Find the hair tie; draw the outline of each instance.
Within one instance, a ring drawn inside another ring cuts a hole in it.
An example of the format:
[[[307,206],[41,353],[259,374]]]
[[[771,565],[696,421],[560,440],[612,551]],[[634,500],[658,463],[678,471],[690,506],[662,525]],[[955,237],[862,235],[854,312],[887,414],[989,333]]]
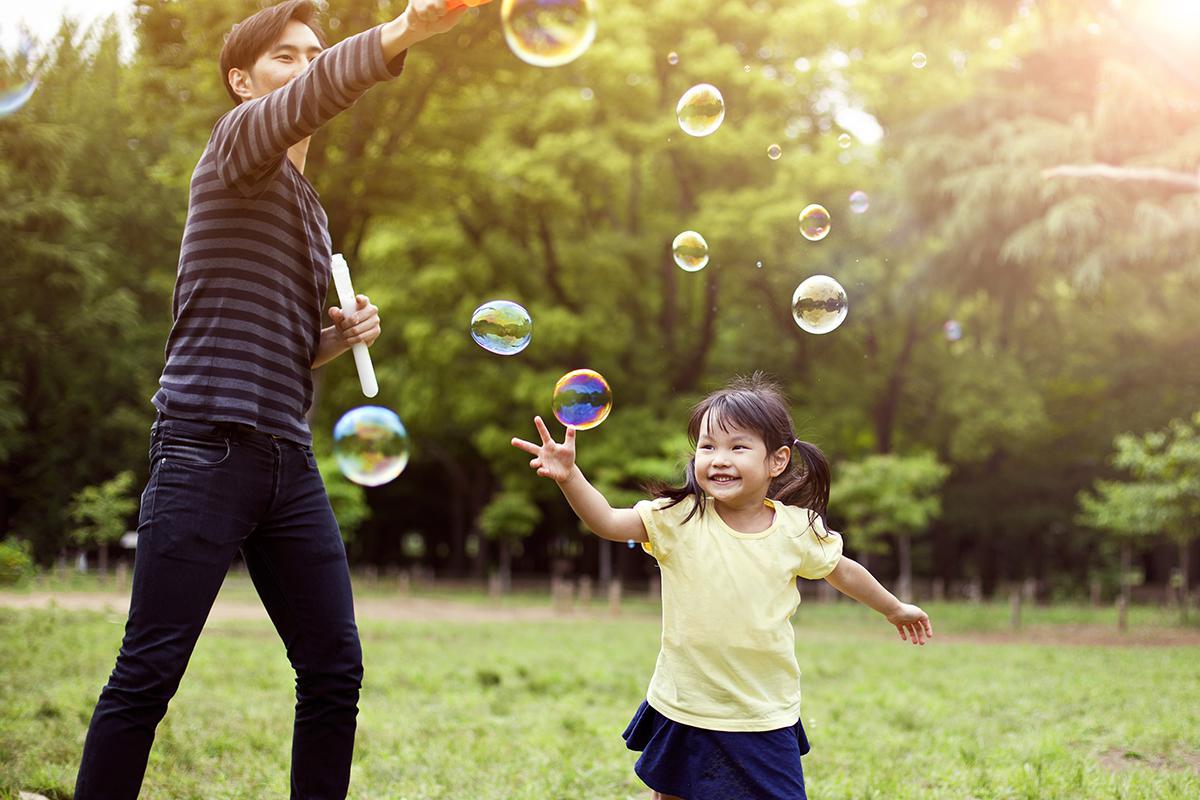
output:
[[[793,446],[798,449],[800,448],[801,443],[799,439],[794,437],[793,442]]]

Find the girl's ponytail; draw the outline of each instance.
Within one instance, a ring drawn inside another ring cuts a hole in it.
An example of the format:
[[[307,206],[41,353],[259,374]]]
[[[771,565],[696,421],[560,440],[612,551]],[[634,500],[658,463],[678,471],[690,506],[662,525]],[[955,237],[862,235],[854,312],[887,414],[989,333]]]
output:
[[[826,529],[831,477],[830,466],[822,451],[815,445],[793,438],[791,444],[796,453],[796,457],[788,469],[776,479],[777,488],[773,489],[773,497],[786,504],[807,508],[820,519]]]

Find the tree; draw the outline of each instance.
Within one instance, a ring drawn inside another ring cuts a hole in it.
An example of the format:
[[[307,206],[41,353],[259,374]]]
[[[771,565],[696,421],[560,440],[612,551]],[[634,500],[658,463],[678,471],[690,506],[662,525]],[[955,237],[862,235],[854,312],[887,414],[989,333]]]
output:
[[[832,489],[831,508],[846,521],[848,534],[862,553],[878,552],[884,535],[895,535],[899,570],[898,595],[907,602],[912,598],[911,536],[925,531],[942,510],[938,491],[951,470],[928,453],[903,456],[895,454],[873,455],[840,466]]]
[[[1186,620],[1190,601],[1189,547],[1200,534],[1200,411],[1189,420],[1173,420],[1165,430],[1153,431],[1140,436],[1124,434],[1115,438],[1113,464],[1131,475],[1132,480],[1124,482],[1101,481],[1097,483],[1095,494],[1081,496],[1082,518],[1088,526],[1106,531],[1119,538],[1164,534],[1177,544],[1178,550],[1180,582],[1178,595],[1181,619]],[[1123,571],[1127,568],[1123,551]]]
[[[480,514],[479,526],[487,537],[498,541],[500,554],[499,577],[501,590],[507,593],[511,588],[511,553],[513,544],[528,536],[534,529],[541,518],[541,511],[529,497],[518,491],[508,490],[497,493]]]
[[[1160,502],[1162,498],[1162,488],[1150,482],[1129,482],[1097,481],[1092,492],[1082,492],[1079,497],[1080,514],[1077,521],[1086,527],[1106,533],[1120,544],[1120,597],[1118,609],[1118,626],[1121,631],[1128,628],[1127,614],[1130,602],[1130,588],[1133,582],[1132,567],[1132,552],[1135,544],[1162,532],[1167,522],[1164,506]]]
[[[127,531],[130,516],[136,512],[138,504],[134,494],[135,478],[133,471],[124,471],[102,484],[87,487],[74,495],[69,506],[68,517],[76,526],[71,532],[71,540],[82,547],[98,546],[99,550],[99,570],[106,574],[108,567],[108,547],[119,539]]]

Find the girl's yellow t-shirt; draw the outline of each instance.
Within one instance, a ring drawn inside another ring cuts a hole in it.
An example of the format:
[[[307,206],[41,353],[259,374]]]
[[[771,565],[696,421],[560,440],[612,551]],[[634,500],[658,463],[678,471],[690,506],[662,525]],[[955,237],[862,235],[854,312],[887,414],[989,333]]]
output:
[[[637,502],[636,507],[650,539],[642,547],[658,560],[662,577],[662,646],[647,694],[649,704],[672,721],[717,731],[764,731],[793,726],[799,718],[801,691],[791,618],[801,601],[795,578],[820,579],[832,572],[842,554],[842,537],[826,530],[818,516],[810,525],[808,510],[766,499],[775,514],[771,527],[758,533],[741,533],[726,525],[709,501],[703,516],[698,512],[683,522],[695,503],[690,497],[671,507],[667,498]]]

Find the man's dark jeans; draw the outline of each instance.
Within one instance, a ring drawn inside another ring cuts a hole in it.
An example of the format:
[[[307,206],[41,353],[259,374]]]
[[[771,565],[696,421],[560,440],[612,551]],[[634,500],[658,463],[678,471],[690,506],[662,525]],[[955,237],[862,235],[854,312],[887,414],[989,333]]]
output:
[[[138,795],[157,726],[175,692],[229,566],[240,548],[258,593],[283,642],[297,677],[291,780],[292,800],[342,800],[347,792],[362,672],[361,651],[354,615],[345,549],[311,449],[239,425],[161,418],[151,430],[151,476],[142,495],[129,619],[114,671],[101,694],[88,731],[76,787],[75,800],[124,800]],[[230,674],[228,688],[229,711],[236,716],[239,676]]]

